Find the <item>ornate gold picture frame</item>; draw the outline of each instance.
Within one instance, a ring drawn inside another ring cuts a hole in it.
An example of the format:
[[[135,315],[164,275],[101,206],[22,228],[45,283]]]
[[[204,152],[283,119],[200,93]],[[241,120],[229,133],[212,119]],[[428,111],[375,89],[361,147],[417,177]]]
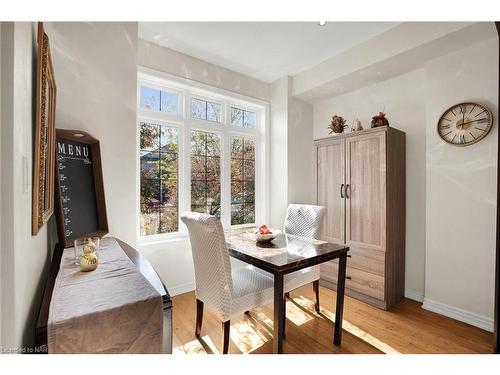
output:
[[[50,51],[48,35],[44,32],[43,23],[39,21],[37,39],[38,45],[37,50],[36,99],[36,114],[34,146],[33,197],[32,222],[32,234],[36,235],[41,227],[47,222],[54,211],[54,186],[55,164],[55,119],[56,97],[56,87]]]

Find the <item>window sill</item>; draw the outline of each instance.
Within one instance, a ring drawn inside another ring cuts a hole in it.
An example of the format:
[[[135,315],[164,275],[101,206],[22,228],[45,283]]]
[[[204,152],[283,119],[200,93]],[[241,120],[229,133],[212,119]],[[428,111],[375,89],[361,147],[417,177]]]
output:
[[[189,239],[189,233],[177,232],[176,233],[172,233],[160,235],[155,235],[149,236],[139,237],[137,244],[139,248],[156,247],[178,241],[180,240]],[[245,224],[241,225],[236,225],[231,227],[224,230],[225,235],[242,232],[255,227],[255,224]]]
[[[189,238],[189,235],[186,233],[176,232],[178,233],[173,233],[165,235],[158,235],[147,237],[140,237],[137,242],[138,246],[141,248],[152,247],[156,247],[161,245],[170,243]]]

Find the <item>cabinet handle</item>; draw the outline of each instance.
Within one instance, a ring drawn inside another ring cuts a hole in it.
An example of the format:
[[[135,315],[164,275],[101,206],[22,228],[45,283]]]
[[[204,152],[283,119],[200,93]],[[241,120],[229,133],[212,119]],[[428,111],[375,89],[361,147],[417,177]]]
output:
[[[340,194],[341,198],[344,198],[343,193],[344,185],[342,182],[340,189]]]
[[[346,198],[350,199],[348,198],[350,198],[348,194],[348,190],[350,194],[350,186],[348,183],[345,188],[345,194]]]
[[[350,280],[353,278],[350,276],[345,276],[346,279]]]

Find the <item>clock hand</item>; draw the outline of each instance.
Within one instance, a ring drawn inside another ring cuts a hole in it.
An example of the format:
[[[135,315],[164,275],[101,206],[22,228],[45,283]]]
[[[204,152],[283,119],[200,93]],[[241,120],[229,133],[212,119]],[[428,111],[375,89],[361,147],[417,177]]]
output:
[[[464,125],[475,122],[485,120],[485,118],[482,119],[474,120],[466,122],[461,124],[463,128],[463,124]]]

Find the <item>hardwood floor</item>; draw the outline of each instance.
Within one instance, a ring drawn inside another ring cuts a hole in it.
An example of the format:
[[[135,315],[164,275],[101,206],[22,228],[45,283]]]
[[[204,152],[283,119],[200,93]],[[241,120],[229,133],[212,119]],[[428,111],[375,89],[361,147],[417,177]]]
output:
[[[335,299],[335,291],[320,287],[321,303],[321,311],[318,315],[314,309],[314,296],[312,284],[289,293],[291,298],[287,303],[286,337],[284,345],[285,353],[411,353],[492,353],[493,334],[480,329],[422,309],[420,303],[406,299],[389,311],[383,311],[346,296],[345,300],[342,344],[340,348],[333,345],[333,327]],[[200,339],[195,338],[195,300],[194,291],[173,298],[173,354],[184,353],[200,354],[221,352],[222,338],[222,324],[206,305]],[[232,319],[231,326],[229,353],[272,353],[272,328],[273,305],[269,304]]]

